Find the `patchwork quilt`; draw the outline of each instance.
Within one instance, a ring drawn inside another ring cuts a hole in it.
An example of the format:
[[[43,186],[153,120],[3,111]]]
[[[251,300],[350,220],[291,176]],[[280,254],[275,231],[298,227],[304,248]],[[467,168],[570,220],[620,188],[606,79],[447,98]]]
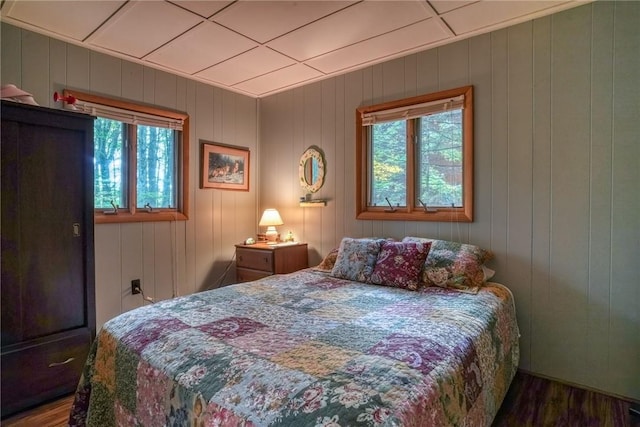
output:
[[[345,426],[409,426],[490,425],[514,376],[519,357],[518,332],[512,295],[503,285],[487,283],[476,295],[435,287],[415,291],[349,281],[309,269],[286,275],[279,275],[156,303],[123,314],[106,323],[95,340],[78,387],[69,422],[71,426]]]

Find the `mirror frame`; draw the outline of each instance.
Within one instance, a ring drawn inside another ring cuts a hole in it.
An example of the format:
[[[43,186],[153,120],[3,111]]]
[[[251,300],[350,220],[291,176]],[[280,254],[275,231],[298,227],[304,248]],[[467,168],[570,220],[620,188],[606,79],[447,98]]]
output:
[[[315,193],[323,186],[325,174],[325,164],[323,155],[321,151],[318,147],[310,146],[302,155],[299,162],[299,175],[300,185],[309,193]],[[314,183],[307,182],[305,176],[305,165],[308,160],[314,160],[318,162],[318,177]]]

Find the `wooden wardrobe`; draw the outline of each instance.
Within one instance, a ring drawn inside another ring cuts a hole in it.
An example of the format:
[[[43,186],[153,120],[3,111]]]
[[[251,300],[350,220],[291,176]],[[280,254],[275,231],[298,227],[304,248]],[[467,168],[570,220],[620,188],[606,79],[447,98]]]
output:
[[[95,332],[94,246],[93,220],[93,117],[79,113],[2,101],[1,112],[1,284],[1,412],[4,417],[74,391],[76,387]]]

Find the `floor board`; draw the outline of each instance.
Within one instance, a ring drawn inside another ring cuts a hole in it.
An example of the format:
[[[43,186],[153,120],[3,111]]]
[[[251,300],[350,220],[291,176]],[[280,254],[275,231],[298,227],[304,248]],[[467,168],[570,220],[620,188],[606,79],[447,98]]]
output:
[[[493,424],[493,427],[536,427],[540,426],[558,427],[562,426],[573,427],[640,427],[640,417],[631,416],[629,412],[630,402],[592,391],[586,390],[527,374],[519,371],[513,381]]]
[[[73,395],[71,395],[46,404],[26,412],[14,416],[2,421],[2,427],[63,427],[68,425],[69,415],[70,410],[73,400]]]

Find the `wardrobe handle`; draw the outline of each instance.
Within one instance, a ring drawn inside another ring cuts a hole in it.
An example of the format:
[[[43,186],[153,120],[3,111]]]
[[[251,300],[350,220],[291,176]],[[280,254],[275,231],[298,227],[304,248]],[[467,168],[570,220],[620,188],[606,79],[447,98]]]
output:
[[[72,357],[62,362],[56,362],[50,363],[48,367],[50,368],[65,365],[69,363],[70,363],[76,359]]]

